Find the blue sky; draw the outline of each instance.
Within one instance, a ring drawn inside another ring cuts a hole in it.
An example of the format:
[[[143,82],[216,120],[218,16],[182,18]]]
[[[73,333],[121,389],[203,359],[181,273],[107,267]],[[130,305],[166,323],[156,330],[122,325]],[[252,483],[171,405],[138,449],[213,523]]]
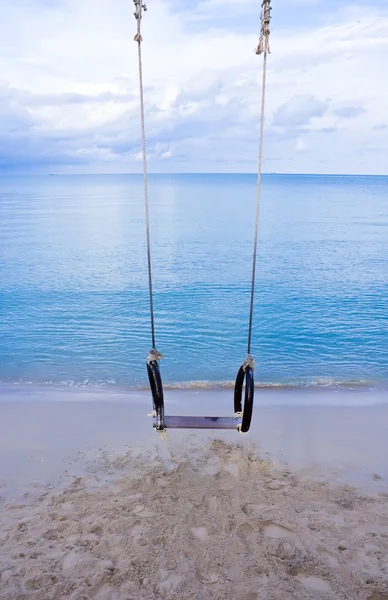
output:
[[[136,45],[133,41],[136,25],[130,0],[2,0],[0,31],[0,173],[99,173],[140,172],[141,164]],[[388,6],[386,0],[355,1],[340,0],[272,0],[271,54],[269,61],[264,170],[268,172],[303,173],[353,173],[388,174],[388,80],[387,73],[388,41]],[[147,144],[150,172],[254,172],[257,165],[260,101],[261,61],[254,53],[260,30],[260,0],[149,0],[143,22]]]

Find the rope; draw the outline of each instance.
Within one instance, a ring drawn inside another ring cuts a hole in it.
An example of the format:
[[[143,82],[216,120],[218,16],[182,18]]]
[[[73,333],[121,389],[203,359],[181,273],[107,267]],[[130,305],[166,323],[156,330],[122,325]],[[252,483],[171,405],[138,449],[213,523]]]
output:
[[[263,67],[262,92],[261,105],[260,134],[259,149],[257,194],[256,205],[256,211],[255,230],[253,256],[251,294],[248,336],[247,360],[250,359],[252,335],[253,313],[254,304],[257,251],[258,240],[259,214],[261,187],[261,176],[263,157],[263,147],[264,129],[265,109],[266,87],[267,61],[267,56],[270,51],[269,43],[270,27],[270,13],[271,9],[270,4],[271,0],[263,0],[261,18],[261,30],[259,44],[256,50],[256,54],[264,54]]]
[[[247,364],[251,364],[252,360],[250,355],[251,349],[253,316],[257,254],[260,198],[261,190],[261,176],[263,156],[263,145],[265,110],[266,84],[267,56],[270,52],[269,44],[271,9],[270,4],[271,0],[262,0],[261,27],[259,44],[256,50],[257,55],[264,53],[261,110],[259,152],[255,229],[253,256],[251,293],[248,335]],[[149,219],[149,211],[145,131],[144,104],[142,59],[141,45],[142,41],[141,28],[142,11],[148,10],[141,0],[133,0],[135,7],[134,15],[137,21],[137,32],[134,38],[138,45],[138,62],[140,101],[142,145],[143,167],[144,195],[146,220],[147,251],[149,287],[152,348],[155,349],[155,332],[152,277],[151,250]]]
[[[137,21],[137,32],[133,40],[138,43],[138,67],[139,77],[140,99],[141,124],[142,146],[143,168],[144,194],[146,222],[147,249],[148,269],[150,308],[151,329],[152,337],[152,348],[155,349],[155,331],[154,316],[153,293],[152,276],[151,251],[149,216],[148,187],[147,180],[147,165],[146,152],[145,129],[144,106],[143,80],[142,57],[141,44],[142,40],[141,31],[142,10],[147,11],[146,5],[139,0],[133,0],[135,5],[135,10],[134,15]]]

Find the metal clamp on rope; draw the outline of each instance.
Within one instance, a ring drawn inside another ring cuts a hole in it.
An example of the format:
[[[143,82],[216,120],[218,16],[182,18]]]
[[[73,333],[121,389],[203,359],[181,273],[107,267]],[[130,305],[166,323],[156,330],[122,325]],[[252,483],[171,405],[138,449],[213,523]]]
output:
[[[153,400],[153,416],[155,416],[156,421],[154,426],[156,430],[160,432],[165,430],[164,415],[164,398],[162,381],[159,366],[159,361],[162,357],[161,353],[154,349],[152,349],[147,356],[147,369]]]
[[[252,356],[248,355],[239,370],[236,379],[234,393],[234,409],[235,415],[241,417],[242,420],[239,429],[242,433],[247,433],[250,428],[252,418],[254,395],[254,376],[253,371],[255,362]],[[242,406],[242,395],[245,380],[245,393],[244,406]]]

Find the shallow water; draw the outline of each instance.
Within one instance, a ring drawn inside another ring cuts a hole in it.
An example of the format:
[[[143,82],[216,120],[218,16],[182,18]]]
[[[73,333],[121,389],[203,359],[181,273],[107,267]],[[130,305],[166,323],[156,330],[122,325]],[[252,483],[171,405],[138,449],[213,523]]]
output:
[[[253,449],[262,458],[271,458],[277,465],[287,463],[311,476],[360,486],[371,491],[388,490],[388,453],[386,439],[388,416],[388,392],[379,393],[324,390],[264,390],[257,394],[251,429],[247,436],[234,431],[167,430],[168,439],[164,442],[152,427],[152,419],[147,415],[152,407],[150,393],[138,391],[129,393],[98,390],[39,389],[34,386],[22,389],[11,386],[9,390],[0,390],[0,497],[19,491],[21,495],[35,481],[41,494],[41,485],[57,485],[66,483],[68,477],[84,475],[101,457],[110,456],[119,458],[128,453],[140,453],[151,465],[155,459],[155,452],[162,457],[167,468],[173,456],[193,462],[213,438]],[[233,395],[225,390],[211,391],[174,391],[166,393],[166,414],[224,416],[233,415]],[[113,477],[121,470],[117,467],[109,472]]]
[[[144,360],[150,346],[144,215],[141,177],[131,176],[0,177],[0,382],[72,386],[142,386],[147,383]],[[385,387],[388,370],[388,177],[265,176],[263,185],[253,343],[253,351],[258,362],[256,378],[259,383],[281,385],[335,385],[339,383]],[[150,199],[157,347],[163,353],[162,370],[165,383],[205,385],[233,380],[246,352],[256,180],[252,175],[155,175],[150,177]]]

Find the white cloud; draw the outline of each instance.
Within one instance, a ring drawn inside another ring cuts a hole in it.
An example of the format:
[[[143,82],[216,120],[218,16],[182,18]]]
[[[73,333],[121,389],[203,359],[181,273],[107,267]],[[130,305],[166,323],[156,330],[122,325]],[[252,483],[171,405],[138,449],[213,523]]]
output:
[[[300,94],[290,98],[286,103],[279,106],[274,115],[273,120],[273,126],[282,126],[287,128],[291,127],[308,125],[314,117],[322,117],[328,109],[329,105],[327,101],[325,102],[316,98],[310,94]]]
[[[37,0],[7,1],[0,29],[0,168],[35,168],[51,170],[50,159],[57,171],[139,171],[140,141],[136,45],[132,39],[136,26],[129,0],[64,0],[56,2]],[[388,10],[343,5],[340,11],[321,14],[326,24],[307,27],[304,1],[290,7],[284,0],[273,4],[272,52],[269,61],[264,169],[269,171],[302,172],[388,172],[386,102],[388,94],[385,59],[388,48]],[[256,169],[260,103],[260,59],[253,53],[258,39],[260,3],[238,0],[198,2],[187,11],[170,1],[150,1],[143,20],[143,56],[146,105],[147,148],[153,170],[186,171],[252,171]],[[304,18],[303,26],[275,27],[277,20],[288,11],[290,16]],[[319,11],[320,2],[312,2],[309,11]],[[301,152],[299,141],[310,151]]]
[[[167,159],[172,157],[173,155],[172,147],[171,146],[166,150],[161,152],[161,155],[160,155],[162,159]]]

